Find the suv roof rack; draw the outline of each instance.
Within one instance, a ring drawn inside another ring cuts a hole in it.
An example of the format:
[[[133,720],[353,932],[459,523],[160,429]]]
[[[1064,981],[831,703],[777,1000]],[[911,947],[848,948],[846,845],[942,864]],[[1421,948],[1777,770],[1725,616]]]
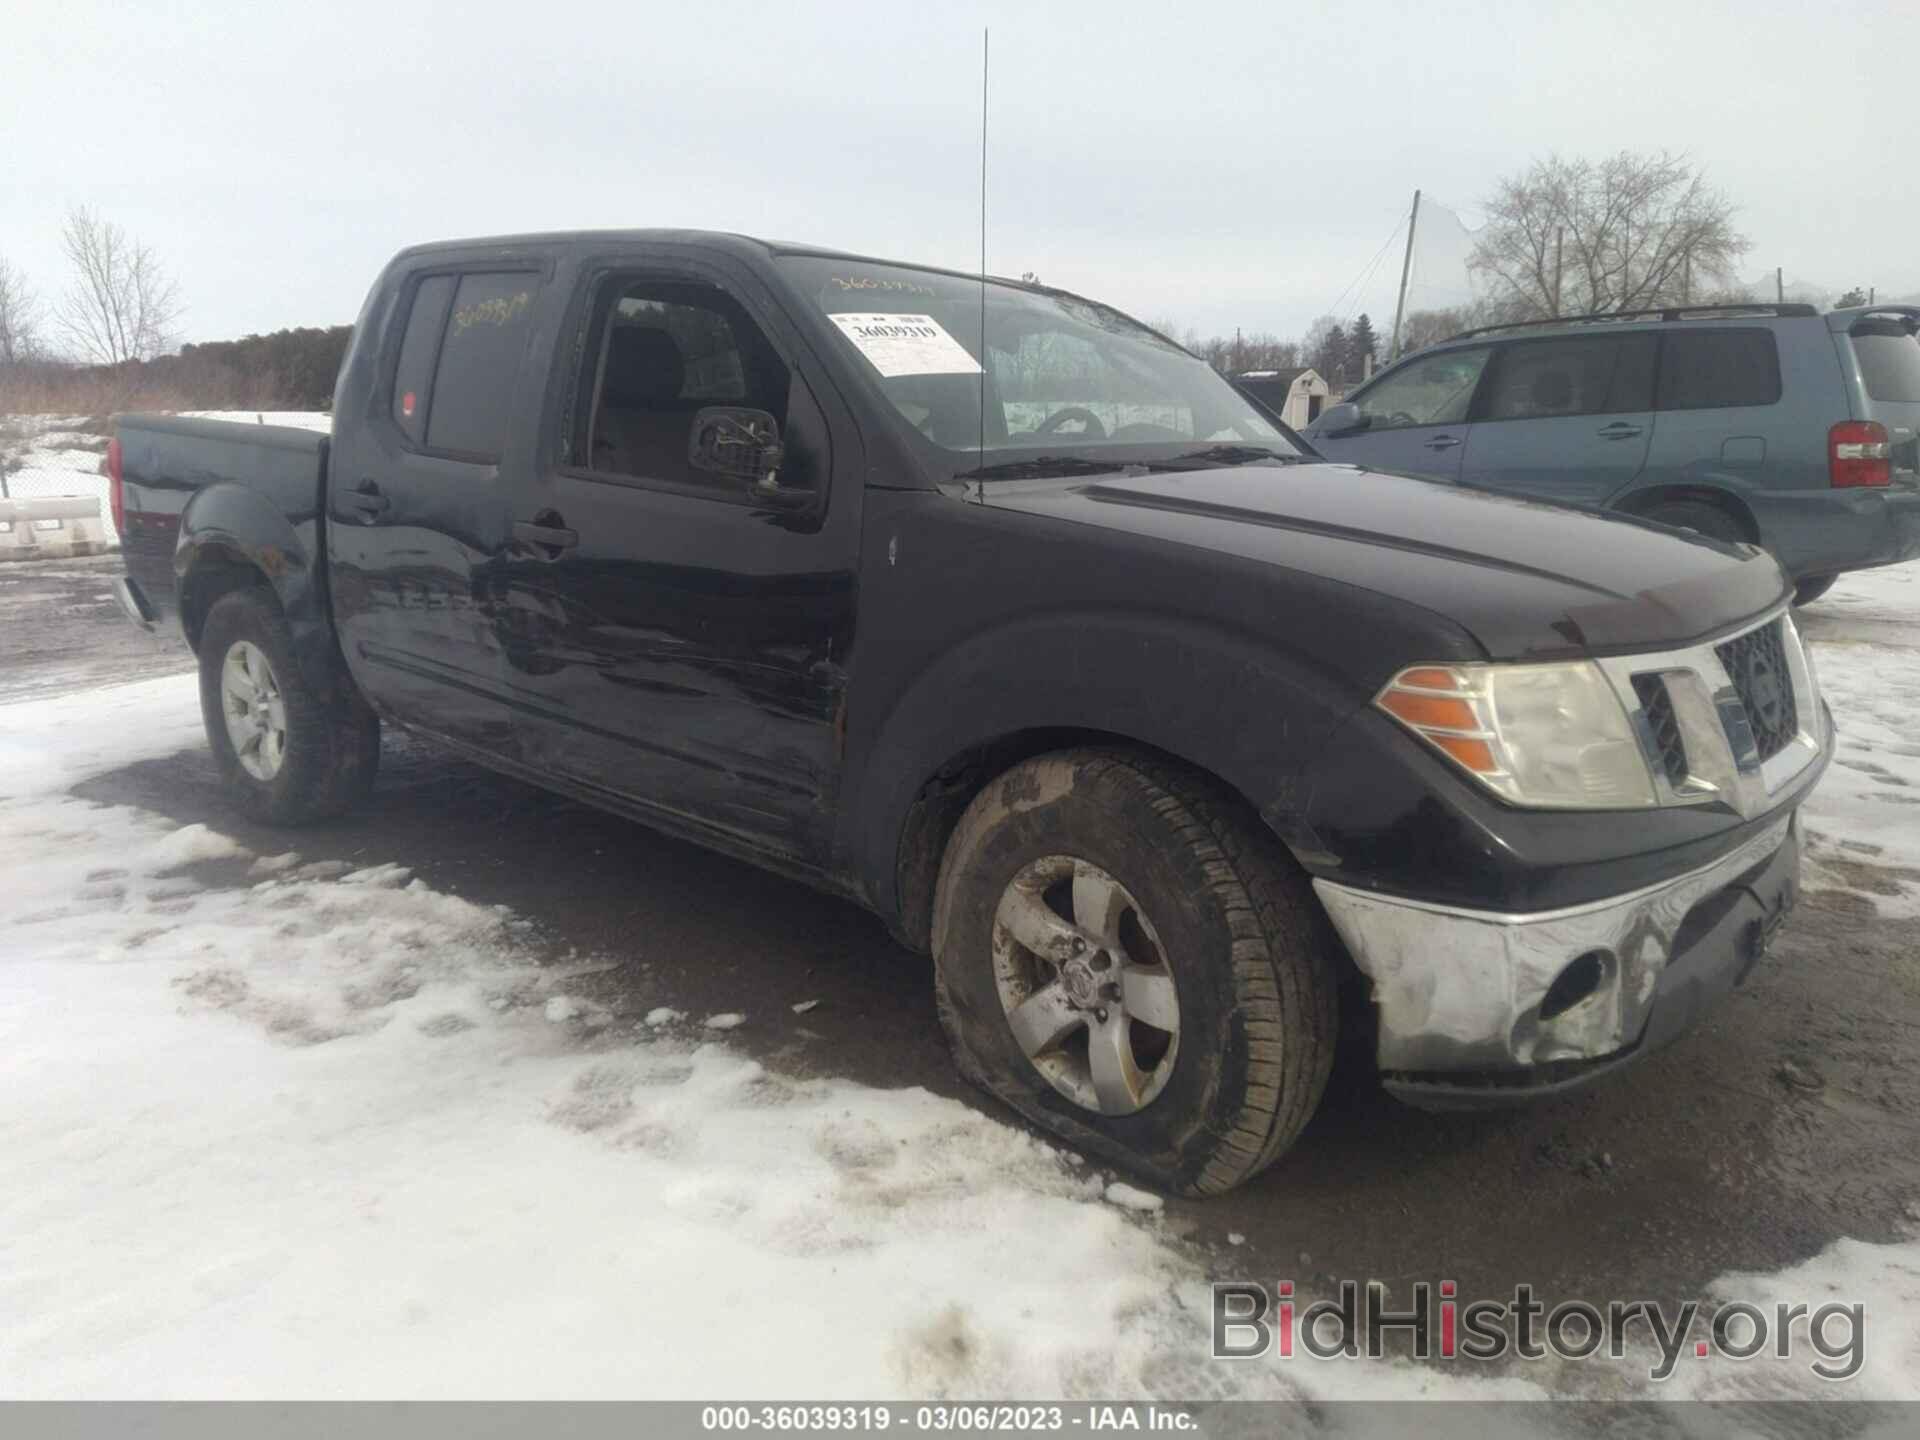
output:
[[[1704,317],[1733,314],[1750,315],[1768,315],[1785,318],[1815,317],[1819,312],[1813,305],[1795,302],[1779,303],[1755,303],[1672,306],[1647,309],[1592,313],[1482,326],[1449,335],[1444,343],[1473,336],[1514,329],[1626,321],[1652,317],[1671,322],[1699,316]]]

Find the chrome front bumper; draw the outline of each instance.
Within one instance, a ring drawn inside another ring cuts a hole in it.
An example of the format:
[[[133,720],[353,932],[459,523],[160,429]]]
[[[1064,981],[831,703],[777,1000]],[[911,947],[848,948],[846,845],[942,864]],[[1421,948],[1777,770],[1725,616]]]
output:
[[[1579,1066],[1554,1062],[1602,1062],[1671,1038],[1744,977],[1798,893],[1798,834],[1791,811],[1709,866],[1645,889],[1566,909],[1529,914],[1476,911],[1380,895],[1317,878],[1314,887],[1358,966],[1371,980],[1379,1017],[1379,1065],[1392,1089],[1475,1087],[1508,1092],[1525,1091],[1531,1074],[1545,1090]]]

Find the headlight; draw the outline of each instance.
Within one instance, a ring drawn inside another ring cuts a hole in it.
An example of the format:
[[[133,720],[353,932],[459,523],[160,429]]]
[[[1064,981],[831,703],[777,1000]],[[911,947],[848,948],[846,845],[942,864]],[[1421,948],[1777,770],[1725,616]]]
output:
[[[1615,809],[1649,807],[1659,804],[1649,769],[1628,714],[1600,669],[1590,662],[1531,665],[1421,665],[1399,672],[1374,703],[1507,801],[1526,807]]]

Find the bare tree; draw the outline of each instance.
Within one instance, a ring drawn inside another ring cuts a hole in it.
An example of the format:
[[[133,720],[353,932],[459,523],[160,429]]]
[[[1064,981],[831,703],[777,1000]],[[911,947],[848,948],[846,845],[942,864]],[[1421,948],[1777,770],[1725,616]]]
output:
[[[1528,319],[1698,302],[1701,294],[1730,281],[1733,262],[1749,248],[1749,241],[1733,227],[1734,205],[1681,157],[1622,152],[1598,162],[1549,156],[1521,175],[1505,178],[1487,204],[1490,219],[1468,263],[1490,285],[1492,301]]]
[[[87,360],[111,367],[164,354],[174,341],[173,326],[182,311],[175,285],[147,246],[129,239],[121,227],[83,206],[72,209],[62,233],[63,247],[73,270],[73,280],[57,312],[60,327],[73,347]]]
[[[38,358],[40,353],[38,327],[41,317],[40,301],[23,274],[0,256],[0,365],[14,365]]]

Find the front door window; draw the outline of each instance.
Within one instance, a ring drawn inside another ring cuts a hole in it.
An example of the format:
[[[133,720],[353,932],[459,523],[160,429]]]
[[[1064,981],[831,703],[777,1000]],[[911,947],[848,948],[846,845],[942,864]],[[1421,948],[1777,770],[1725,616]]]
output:
[[[1491,352],[1490,347],[1473,347],[1439,353],[1424,359],[1416,357],[1355,398],[1365,429],[1369,431],[1464,423],[1476,388]]]

